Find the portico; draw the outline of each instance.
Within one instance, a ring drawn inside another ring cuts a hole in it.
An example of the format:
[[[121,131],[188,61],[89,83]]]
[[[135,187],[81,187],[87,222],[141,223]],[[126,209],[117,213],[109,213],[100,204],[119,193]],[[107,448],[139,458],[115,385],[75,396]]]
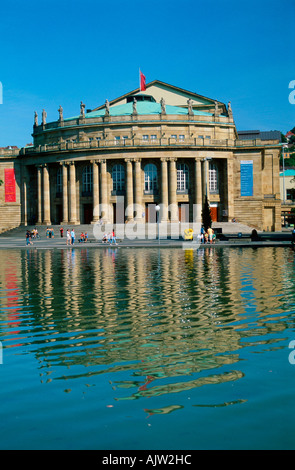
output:
[[[186,221],[201,222],[201,213],[204,195],[208,191],[209,183],[205,181],[208,170],[208,162],[200,157],[178,159],[174,157],[164,156],[159,158],[155,156],[150,158],[123,158],[119,159],[105,158],[97,158],[83,161],[67,160],[37,166],[37,172],[31,174],[30,179],[31,188],[36,184],[37,204],[33,198],[28,198],[27,216],[36,211],[38,224],[50,225],[52,223],[76,225],[82,223],[95,223],[100,220],[113,223],[115,219],[114,213],[118,198],[124,198],[124,212],[125,216],[121,223],[132,220],[139,222],[145,222],[149,220],[145,210],[152,210],[156,204],[160,204],[161,208],[160,216],[162,222],[177,222],[180,218],[180,206],[187,206],[189,209],[182,212],[182,219],[185,213]],[[86,219],[84,206],[91,207],[91,220]],[[120,188],[118,189],[116,170],[120,167]],[[87,171],[87,182],[84,180]]]

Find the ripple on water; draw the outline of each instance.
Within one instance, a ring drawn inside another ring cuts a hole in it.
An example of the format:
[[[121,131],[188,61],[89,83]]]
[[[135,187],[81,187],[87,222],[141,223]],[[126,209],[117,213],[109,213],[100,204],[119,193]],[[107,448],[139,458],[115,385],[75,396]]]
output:
[[[26,386],[32,393],[32,399],[44,406],[47,400],[36,384],[36,377],[43,387],[50,386],[53,393],[50,401],[59,408],[61,401],[59,390],[72,398],[83,385],[82,397],[90,397],[88,413],[95,409],[94,392],[102,404],[107,399],[117,406],[126,402],[143,401],[145,413],[149,416],[187,416],[188,408],[183,397],[194,396],[193,410],[229,408],[233,405],[249,406],[246,383],[256,375],[251,367],[252,359],[255,355],[255,367],[265,367],[264,358],[271,353],[279,357],[294,325],[295,290],[294,285],[294,253],[281,249],[266,248],[262,249],[208,249],[202,250],[139,249],[133,250],[99,250],[95,249],[3,252],[4,259],[0,271],[0,329],[5,361],[12,366],[1,392],[7,400],[10,392],[18,399],[18,377],[31,379]],[[231,391],[241,389],[243,396],[236,396]],[[207,401],[202,391],[207,390]]]

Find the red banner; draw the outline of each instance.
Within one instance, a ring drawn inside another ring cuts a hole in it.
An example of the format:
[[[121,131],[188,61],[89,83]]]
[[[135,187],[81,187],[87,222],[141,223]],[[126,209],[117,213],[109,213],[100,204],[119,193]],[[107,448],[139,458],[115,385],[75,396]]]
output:
[[[5,169],[4,172],[5,180],[4,185],[5,183],[5,202],[16,202],[16,190],[15,177],[15,173],[14,169]]]

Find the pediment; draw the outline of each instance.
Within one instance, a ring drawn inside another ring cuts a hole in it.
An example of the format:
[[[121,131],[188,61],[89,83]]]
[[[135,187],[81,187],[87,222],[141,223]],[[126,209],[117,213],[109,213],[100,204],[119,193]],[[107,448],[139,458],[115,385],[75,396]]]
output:
[[[167,105],[183,107],[187,107],[188,98],[192,100],[192,105],[194,109],[210,111],[214,108],[215,100],[187,90],[162,82],[158,80],[154,80],[146,85],[146,90],[142,91],[138,88],[109,102],[110,106],[126,104],[126,100],[130,95],[143,94],[152,95],[158,104],[162,97]],[[104,107],[104,104],[92,110],[98,110]],[[225,105],[218,101],[219,106],[225,107]]]

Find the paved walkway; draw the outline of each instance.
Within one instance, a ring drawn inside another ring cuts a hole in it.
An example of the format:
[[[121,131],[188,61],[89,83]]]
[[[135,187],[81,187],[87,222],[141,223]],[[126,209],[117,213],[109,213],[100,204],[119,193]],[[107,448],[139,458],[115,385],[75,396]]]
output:
[[[168,230],[160,226],[160,241],[157,236],[157,224],[146,224],[141,226],[141,230],[132,230],[137,227],[127,224],[115,227],[118,242],[116,246],[122,248],[140,247],[169,248],[175,247],[189,249],[205,248],[209,246],[220,247],[254,247],[277,246],[291,246],[291,229],[280,232],[271,233],[259,232],[259,240],[251,240],[252,227],[236,223],[214,223],[212,229],[222,229],[222,234],[215,244],[205,244],[199,245],[196,240],[192,241],[184,241],[183,236],[183,231],[186,226],[181,226],[181,224],[174,224],[174,228],[169,225]],[[64,227],[64,236],[62,239],[59,232],[60,226],[50,226],[54,231],[54,238],[46,238],[46,226],[37,226],[41,239],[33,240],[33,245],[26,246],[26,242],[25,238],[26,230],[33,230],[33,226],[25,227],[21,226],[1,234],[0,235],[0,248],[4,249],[9,248],[49,249],[56,248],[71,248],[71,246],[66,244],[65,232],[67,227]],[[75,248],[102,248],[109,247],[109,244],[105,244],[101,242],[105,226],[81,225],[74,227],[76,235]],[[80,233],[88,231],[89,239],[87,243],[79,243]],[[108,226],[109,232],[113,226]]]

